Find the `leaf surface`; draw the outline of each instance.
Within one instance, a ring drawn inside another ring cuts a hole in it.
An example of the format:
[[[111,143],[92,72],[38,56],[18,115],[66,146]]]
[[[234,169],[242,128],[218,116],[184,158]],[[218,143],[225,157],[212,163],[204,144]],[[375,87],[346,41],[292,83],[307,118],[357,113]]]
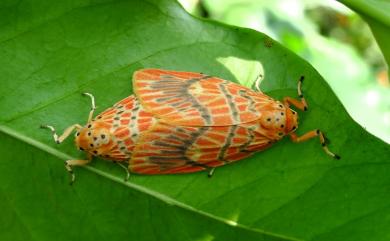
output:
[[[0,220],[0,240],[157,240],[388,240],[390,192],[390,149],[388,145],[369,134],[352,120],[324,80],[310,65],[263,34],[254,31],[202,20],[191,17],[174,1],[95,1],[61,2],[55,5],[43,1],[5,1],[0,3],[0,84],[0,152],[0,205],[4,208]],[[86,158],[75,148],[71,137],[59,146],[54,143],[49,132],[38,128],[42,124],[51,124],[62,130],[74,123],[85,124],[90,106],[89,99],[81,96],[84,91],[95,95],[99,112],[132,93],[131,74],[139,68],[158,68],[202,72],[251,86],[257,75],[262,73],[265,77],[261,87],[268,95],[281,99],[285,96],[296,96],[297,81],[302,74],[306,77],[303,88],[310,110],[300,114],[299,134],[317,128],[323,130],[331,141],[330,148],[342,156],[340,161],[333,160],[323,152],[317,139],[299,144],[291,143],[287,138],[268,150],[236,163],[219,168],[210,180],[205,173],[152,176],[132,175],[128,184],[122,181],[125,175],[122,168],[99,159],[86,168],[76,168],[77,181],[73,187],[69,187],[63,161],[70,158]]]

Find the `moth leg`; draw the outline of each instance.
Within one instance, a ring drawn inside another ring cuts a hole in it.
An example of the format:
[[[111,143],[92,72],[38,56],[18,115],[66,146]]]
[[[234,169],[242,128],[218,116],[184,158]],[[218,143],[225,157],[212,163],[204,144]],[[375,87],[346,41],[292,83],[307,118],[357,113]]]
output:
[[[121,167],[126,171],[126,175],[124,179],[125,183],[126,182],[128,181],[130,177],[130,173],[127,167],[121,163],[119,162],[114,162],[117,164]]]
[[[263,79],[263,75],[261,74],[259,74],[255,81],[254,86],[256,90],[257,91],[261,93],[262,93],[261,89],[260,88],[260,84]]]
[[[214,168],[210,168],[208,172],[208,176],[210,179],[213,175],[215,170],[215,166]]]
[[[49,125],[41,125],[41,129],[42,128],[50,129],[51,131],[55,142],[58,144],[62,143],[73,131],[74,129],[78,130],[82,128],[82,126],[78,124],[75,124],[65,129],[64,133],[60,136],[58,136],[54,127]]]
[[[325,137],[323,133],[320,130],[316,129],[318,130],[313,130],[306,133],[301,136],[296,136],[298,135],[294,133],[290,133],[290,137],[292,141],[297,143],[306,141],[307,140],[317,137],[319,137],[320,142],[324,151],[329,155],[336,159],[340,159],[340,156],[330,151],[327,146]]]
[[[301,86],[303,82],[304,78],[304,76],[301,76],[299,81],[298,82],[298,87],[297,89],[300,100],[295,99],[290,97],[285,97],[283,100],[285,106],[288,107],[291,105],[295,106],[296,107],[301,110],[306,111],[308,108],[306,101],[303,95],[301,90]]]
[[[69,184],[72,185],[74,183],[75,179],[75,175],[72,168],[74,166],[82,166],[86,165],[91,162],[92,158],[90,156],[89,159],[85,160],[66,160],[65,163],[65,167],[70,175],[71,177],[71,179]]]
[[[91,99],[91,111],[89,112],[88,123],[91,122],[91,121],[93,117],[94,112],[96,108],[95,104],[95,100],[93,95],[89,93],[83,93],[83,95],[89,96]]]

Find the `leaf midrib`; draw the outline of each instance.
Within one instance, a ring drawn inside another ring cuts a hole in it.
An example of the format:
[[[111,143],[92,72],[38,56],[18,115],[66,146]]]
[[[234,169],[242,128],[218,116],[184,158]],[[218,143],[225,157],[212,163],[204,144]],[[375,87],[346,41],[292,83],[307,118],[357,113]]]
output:
[[[190,211],[219,222],[228,225],[232,228],[238,228],[257,233],[287,240],[296,241],[303,241],[303,240],[274,233],[263,230],[256,228],[251,228],[247,226],[243,225],[239,223],[232,223],[231,221],[197,209],[193,207],[182,202],[176,200],[162,193],[153,190],[143,186],[130,182],[124,182],[123,179],[110,174],[91,166],[81,166],[84,168],[96,174],[122,185],[150,196],[159,200],[169,205],[176,206],[185,210]],[[0,125],[0,132],[16,139],[27,144],[56,157],[63,160],[76,159],[76,158],[62,152],[36,140],[30,137],[24,135],[4,125]]]

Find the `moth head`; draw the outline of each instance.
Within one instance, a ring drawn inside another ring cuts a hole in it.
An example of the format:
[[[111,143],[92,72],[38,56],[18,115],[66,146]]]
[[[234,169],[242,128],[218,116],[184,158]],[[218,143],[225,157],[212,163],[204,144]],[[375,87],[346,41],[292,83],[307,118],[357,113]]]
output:
[[[78,130],[76,134],[75,143],[79,150],[88,152],[94,155],[101,155],[107,153],[111,148],[112,143],[113,143],[111,135],[108,129],[102,126],[97,123],[91,122],[93,123],[87,123],[87,125]]]
[[[294,132],[298,127],[298,116],[297,112],[289,108],[286,108],[286,123],[285,132],[286,134]]]

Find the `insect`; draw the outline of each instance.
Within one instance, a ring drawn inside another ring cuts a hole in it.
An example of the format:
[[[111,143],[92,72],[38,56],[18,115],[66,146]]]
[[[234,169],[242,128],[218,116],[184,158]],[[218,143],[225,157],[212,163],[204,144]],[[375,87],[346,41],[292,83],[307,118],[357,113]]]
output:
[[[295,132],[298,126],[298,113],[290,108],[290,104],[303,111],[307,111],[307,105],[301,90],[303,76],[298,82],[298,93],[300,100],[285,96],[282,103],[264,94],[223,79],[199,73],[173,71],[157,69],[144,69],[134,72],[133,79],[134,94],[120,101],[94,118],[95,104],[93,94],[83,93],[91,98],[92,106],[86,126],[75,124],[67,128],[61,136],[57,135],[54,127],[47,125],[41,127],[51,129],[55,142],[60,143],[76,129],[75,143],[78,148],[88,154],[86,160],[66,160],[65,165],[71,176],[71,183],[76,179],[71,167],[86,165],[96,156],[116,162],[127,170],[127,179],[130,172],[144,174],[160,174],[185,173],[208,170],[210,177],[215,168],[247,157],[255,152],[264,150],[288,134],[293,142],[299,142],[318,137],[324,151],[329,155],[337,159],[341,158],[329,150],[326,144],[324,134],[318,129],[310,131],[298,137]]]

